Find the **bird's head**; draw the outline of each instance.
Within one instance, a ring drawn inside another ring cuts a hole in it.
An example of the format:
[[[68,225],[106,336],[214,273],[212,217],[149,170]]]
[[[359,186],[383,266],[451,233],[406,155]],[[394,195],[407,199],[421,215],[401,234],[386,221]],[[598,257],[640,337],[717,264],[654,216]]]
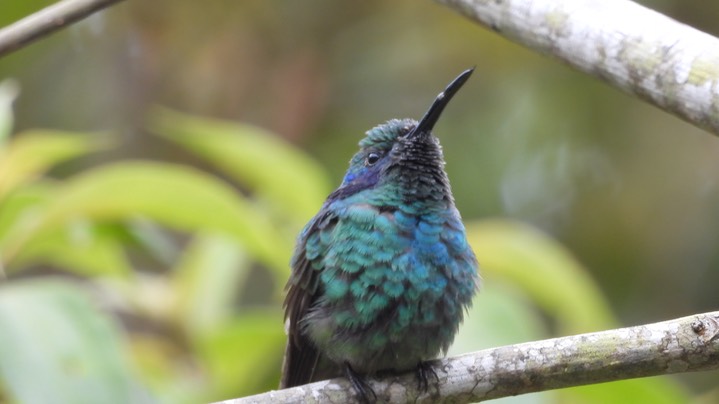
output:
[[[363,197],[367,202],[382,205],[390,205],[441,202],[453,202],[448,180],[444,168],[444,161],[441,147],[437,138],[432,134],[432,130],[442,112],[451,99],[471,75],[473,68],[462,73],[439,95],[419,122],[411,119],[391,120],[368,131],[365,138],[360,141],[360,150],[351,159],[349,168],[340,187],[330,196],[330,200],[344,199],[365,191]]]

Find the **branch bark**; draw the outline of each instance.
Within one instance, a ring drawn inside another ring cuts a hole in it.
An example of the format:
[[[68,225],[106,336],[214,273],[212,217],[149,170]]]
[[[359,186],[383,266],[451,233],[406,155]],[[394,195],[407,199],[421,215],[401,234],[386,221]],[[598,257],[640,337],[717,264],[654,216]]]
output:
[[[624,91],[637,96],[697,126],[719,135],[719,39],[671,19],[659,13],[627,0],[436,0],[513,41],[539,52],[551,55],[583,72],[596,76]]]
[[[0,58],[25,46],[42,37],[84,18],[107,7],[124,0],[63,0],[51,6],[47,7],[0,30]]]
[[[434,367],[439,379],[436,387],[423,394],[418,391],[414,372],[370,381],[380,401],[395,403],[415,402],[422,403],[467,403],[547,390],[648,376],[719,369],[719,311],[652,324],[500,347],[437,361]],[[281,402],[326,403],[357,402],[348,380],[339,378],[282,390],[220,402],[215,404],[260,404]]]

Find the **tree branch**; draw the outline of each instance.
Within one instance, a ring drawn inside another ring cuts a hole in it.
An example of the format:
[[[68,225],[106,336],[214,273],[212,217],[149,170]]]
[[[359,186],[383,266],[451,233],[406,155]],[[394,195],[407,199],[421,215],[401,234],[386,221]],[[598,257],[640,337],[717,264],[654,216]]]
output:
[[[719,39],[673,20],[659,13],[627,0],[509,0],[497,1],[475,0],[435,0],[454,9],[469,18],[533,50],[552,55],[583,72],[599,77],[624,91],[635,95],[697,126],[719,135]]]
[[[62,0],[0,30],[0,58],[27,45],[40,38],[86,17],[94,13],[122,0]]]
[[[633,378],[685,372],[719,369],[719,311],[653,324],[552,339],[494,348],[437,361],[434,366],[439,379],[437,387],[424,394],[419,393],[414,373],[393,376],[370,382],[379,399],[392,403],[419,402],[443,403],[468,403],[540,391]],[[322,403],[356,402],[352,388],[344,377],[283,390],[275,391],[248,397],[224,401],[216,404],[260,404],[280,402],[299,402]]]

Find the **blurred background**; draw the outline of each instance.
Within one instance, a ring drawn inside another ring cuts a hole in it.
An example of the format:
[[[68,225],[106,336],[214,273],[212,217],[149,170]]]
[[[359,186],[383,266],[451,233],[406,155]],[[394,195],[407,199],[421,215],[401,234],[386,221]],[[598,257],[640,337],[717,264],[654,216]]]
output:
[[[463,69],[477,65],[476,72],[443,115],[435,131],[442,141],[454,194],[480,262],[485,283],[449,355],[507,344],[664,320],[717,309],[719,305],[719,139],[563,65],[518,46],[431,1],[213,1],[127,1],[0,60],[0,402],[37,403],[208,402],[276,389],[284,346],[281,304],[294,237],[340,180],[363,132],[391,118],[420,117],[440,90]],[[504,399],[509,403],[711,403],[719,400],[717,371],[604,384]],[[639,2],[707,32],[719,36],[719,3],[696,0],[646,0]],[[4,26],[53,3],[43,0],[0,2],[0,25]]]

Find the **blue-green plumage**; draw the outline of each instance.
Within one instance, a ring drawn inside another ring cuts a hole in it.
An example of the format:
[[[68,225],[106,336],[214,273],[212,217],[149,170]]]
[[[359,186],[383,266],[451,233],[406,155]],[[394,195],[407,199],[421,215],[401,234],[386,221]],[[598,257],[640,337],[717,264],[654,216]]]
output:
[[[421,121],[392,120],[369,131],[360,144],[360,151],[351,159],[349,169],[340,187],[330,195],[318,213],[307,225],[298,238],[285,304],[289,338],[281,386],[289,387],[346,373],[366,401],[368,394],[360,376],[384,370],[403,371],[417,368],[422,372],[424,362],[446,352],[478,287],[479,280],[477,260],[466,240],[464,227],[453,200],[439,142],[431,133],[431,129],[448,101],[469,76],[471,70],[463,73],[441,94]]]

